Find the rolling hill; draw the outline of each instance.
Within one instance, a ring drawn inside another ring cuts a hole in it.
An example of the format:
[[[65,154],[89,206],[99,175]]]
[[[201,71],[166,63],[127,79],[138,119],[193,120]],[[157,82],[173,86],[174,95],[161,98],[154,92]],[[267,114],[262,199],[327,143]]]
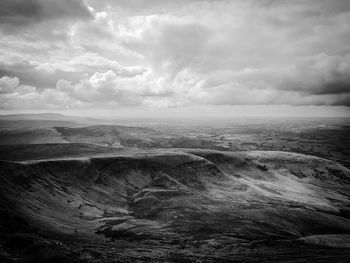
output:
[[[105,146],[122,147],[153,148],[204,148],[221,149],[215,143],[206,139],[177,135],[170,136],[154,129],[142,127],[134,127],[115,125],[102,125],[80,126],[76,127],[61,127],[23,128],[12,128],[0,129],[0,145],[25,144],[63,143],[85,143]]]
[[[70,158],[64,158],[61,153],[66,151],[63,145],[47,160],[40,157],[48,148],[36,149],[33,154],[0,162],[1,230],[4,236],[10,236],[17,232],[33,233],[49,243],[60,242],[65,252],[80,260],[85,257],[102,262],[132,262],[136,260],[159,262],[260,262],[261,256],[269,262],[303,262],[310,257],[316,262],[346,262],[349,256],[350,215],[349,211],[350,171],[337,163],[325,159],[294,153],[253,151],[249,152],[225,152],[195,149],[164,149],[122,152],[109,151],[109,147],[91,146],[89,154],[83,154],[89,147],[78,143]]]

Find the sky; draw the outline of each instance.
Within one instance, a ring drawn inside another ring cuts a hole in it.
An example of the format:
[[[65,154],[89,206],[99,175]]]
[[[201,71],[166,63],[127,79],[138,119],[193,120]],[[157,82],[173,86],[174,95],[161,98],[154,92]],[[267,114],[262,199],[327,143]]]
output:
[[[344,0],[149,0],[0,0],[0,113],[28,112],[65,112],[92,115],[96,114],[152,116],[163,115],[190,116],[211,115],[216,116],[245,115],[350,116],[350,1]]]

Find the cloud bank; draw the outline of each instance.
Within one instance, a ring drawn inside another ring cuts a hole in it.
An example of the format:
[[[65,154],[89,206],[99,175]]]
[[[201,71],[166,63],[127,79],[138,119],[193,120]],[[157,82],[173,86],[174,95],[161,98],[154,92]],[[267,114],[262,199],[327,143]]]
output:
[[[303,1],[269,0],[228,1],[222,0],[182,0],[178,1],[160,0],[85,0],[3,0],[0,4],[0,109],[66,109],[117,108],[131,106],[163,108],[204,105],[311,105],[350,106],[350,20],[350,2],[346,0],[307,0]]]

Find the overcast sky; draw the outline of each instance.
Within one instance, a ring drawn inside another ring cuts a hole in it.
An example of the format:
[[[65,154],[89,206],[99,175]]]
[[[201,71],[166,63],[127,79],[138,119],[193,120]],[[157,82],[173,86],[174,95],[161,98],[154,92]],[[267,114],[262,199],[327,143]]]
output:
[[[255,112],[269,104],[273,110],[286,108],[299,110],[308,108],[333,111],[337,109],[349,114],[350,97],[350,0],[137,0],[0,0],[0,108],[2,113],[9,111],[57,110],[122,112],[146,110],[153,114],[158,111],[177,111],[184,114],[194,108],[217,112],[244,109]]]

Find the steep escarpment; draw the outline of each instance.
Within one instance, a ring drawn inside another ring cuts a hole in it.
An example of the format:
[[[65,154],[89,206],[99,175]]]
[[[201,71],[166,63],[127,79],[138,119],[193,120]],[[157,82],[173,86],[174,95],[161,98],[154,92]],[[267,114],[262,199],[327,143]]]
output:
[[[72,233],[85,223],[87,227],[99,225],[94,220],[106,220],[105,215],[129,218],[131,213],[137,215],[145,213],[155,205],[173,197],[192,195],[196,192],[206,190],[208,182],[225,177],[212,163],[198,157],[184,154],[168,155],[164,154],[141,157],[125,157],[93,158],[85,160],[61,160],[23,163],[1,162],[1,194],[8,200],[29,217],[43,223],[48,230],[66,233]],[[86,229],[81,232],[87,234]]]
[[[315,240],[305,237],[314,236],[336,237],[338,241],[327,243],[338,244],[340,237],[350,234],[349,206],[350,180],[350,171],[334,162],[314,157],[280,152],[224,152],[204,150],[178,150],[169,151],[146,151],[93,157],[43,160],[39,161],[31,160],[20,162],[0,161],[1,224],[3,233],[20,229],[42,235],[60,237],[64,240],[84,239],[105,245],[106,240],[141,246],[145,250],[134,252],[133,256],[150,253],[152,257],[161,258],[169,252],[196,256],[230,257],[238,250],[247,253],[256,242],[298,242],[309,246],[305,240]]]

